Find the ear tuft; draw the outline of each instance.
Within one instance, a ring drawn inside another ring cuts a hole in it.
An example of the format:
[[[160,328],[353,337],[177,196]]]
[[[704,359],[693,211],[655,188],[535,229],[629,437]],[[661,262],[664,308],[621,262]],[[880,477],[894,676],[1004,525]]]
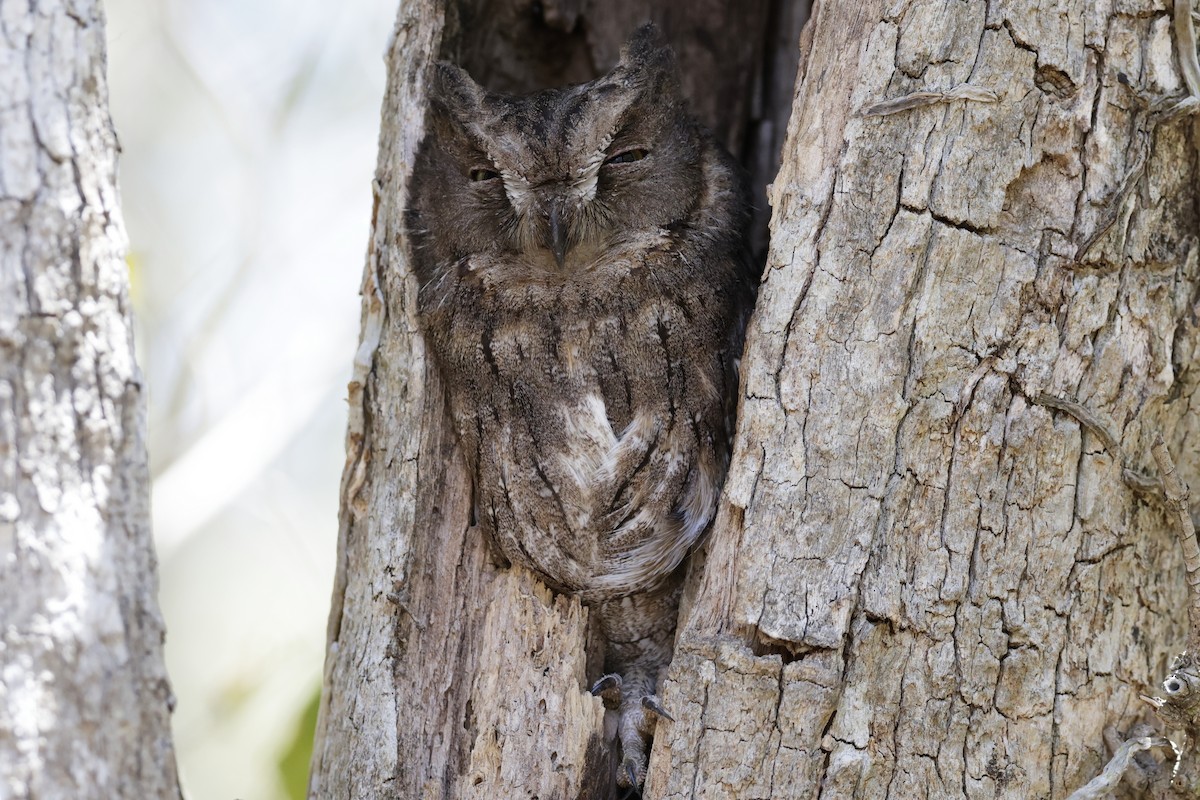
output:
[[[475,118],[486,92],[470,76],[465,70],[458,66],[445,61],[439,61],[433,65],[428,93],[431,104],[450,113],[460,119]]]
[[[659,28],[653,23],[646,23],[635,31],[622,48],[619,63],[612,73],[622,77],[627,84],[631,84],[652,87],[660,91],[668,85],[678,84],[677,69],[674,53]]]
[[[669,47],[661,31],[655,23],[649,22],[641,26],[631,35],[622,48],[621,60],[639,59],[643,60],[657,51],[669,50]]]

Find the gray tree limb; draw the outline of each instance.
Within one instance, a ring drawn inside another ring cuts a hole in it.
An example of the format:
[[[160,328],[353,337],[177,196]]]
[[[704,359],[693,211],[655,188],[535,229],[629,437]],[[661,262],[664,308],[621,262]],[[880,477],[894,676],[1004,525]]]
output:
[[[103,13],[96,0],[0,2],[0,330],[0,798],[180,798],[168,716],[173,700],[162,659],[163,625],[156,602],[157,577],[150,530],[144,387],[134,358],[125,255],[126,241],[116,186],[117,143],[108,114]]]

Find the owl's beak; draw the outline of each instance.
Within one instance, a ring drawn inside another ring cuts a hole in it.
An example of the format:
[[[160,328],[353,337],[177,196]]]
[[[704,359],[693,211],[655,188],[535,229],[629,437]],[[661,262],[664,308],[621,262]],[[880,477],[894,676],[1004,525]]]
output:
[[[568,245],[568,227],[564,218],[565,204],[562,199],[556,198],[550,201],[548,216],[549,241],[545,244],[553,251],[558,267],[563,266]]]

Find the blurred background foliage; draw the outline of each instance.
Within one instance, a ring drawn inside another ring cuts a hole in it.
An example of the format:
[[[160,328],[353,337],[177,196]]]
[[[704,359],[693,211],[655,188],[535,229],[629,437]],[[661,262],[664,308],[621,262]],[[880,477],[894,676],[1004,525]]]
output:
[[[278,800],[303,798],[321,670],[336,537],[337,490],[343,458],[346,383],[358,335],[358,292],[369,229],[370,195],[384,77],[383,55],[396,7],[394,0],[107,0],[111,107],[120,141],[122,202],[129,234],[140,361],[149,385],[154,515],[169,668],[178,702],[173,721],[185,791],[191,800]]]

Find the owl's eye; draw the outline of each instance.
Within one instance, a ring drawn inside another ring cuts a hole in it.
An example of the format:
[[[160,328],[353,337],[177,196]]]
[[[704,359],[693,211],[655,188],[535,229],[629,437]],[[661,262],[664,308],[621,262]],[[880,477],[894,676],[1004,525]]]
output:
[[[646,157],[648,153],[647,149],[637,148],[633,148],[609,157],[604,163],[608,165],[624,164],[639,161]]]
[[[498,177],[498,173],[496,171],[484,168],[474,168],[469,173],[469,179],[474,182],[487,181]]]

